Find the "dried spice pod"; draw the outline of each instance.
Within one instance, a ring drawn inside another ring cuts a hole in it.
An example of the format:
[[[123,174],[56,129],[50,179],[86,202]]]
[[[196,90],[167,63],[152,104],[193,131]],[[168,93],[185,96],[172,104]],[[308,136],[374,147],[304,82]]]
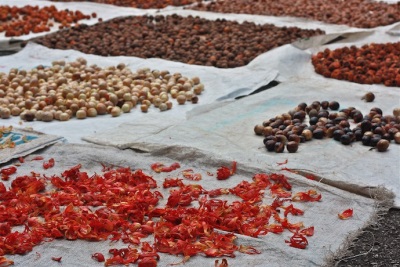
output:
[[[314,139],[332,138],[344,145],[349,145],[355,141],[359,141],[366,146],[376,147],[380,141],[381,145],[380,151],[384,151],[385,141],[391,142],[394,139],[396,143],[400,142],[400,126],[398,119],[395,115],[383,115],[382,109],[378,107],[371,108],[369,113],[363,116],[360,110],[353,107],[342,109],[337,113],[329,113],[326,108],[338,110],[340,105],[337,101],[314,101],[310,106],[305,103],[301,103],[293,110],[266,120],[261,124],[255,126],[259,134],[265,136],[263,142],[267,150],[282,153],[286,144],[287,152],[292,153],[296,152],[300,143]],[[351,119],[357,125],[352,128]],[[307,112],[309,116],[308,121],[305,119]]]
[[[286,145],[286,148],[289,153],[293,153],[297,152],[299,146],[298,142],[293,141],[289,141]]]
[[[376,148],[379,152],[384,152],[388,149],[389,145],[390,144],[388,140],[382,139],[377,143]]]
[[[327,78],[331,78],[363,84],[383,84],[386,86],[400,86],[400,77],[395,62],[399,62],[400,58],[400,42],[395,43],[387,43],[379,44],[373,43],[359,47],[354,46],[339,48],[334,50],[326,49],[312,56],[312,62],[315,72]],[[364,98],[367,102],[371,102],[375,99],[373,93],[368,93]],[[332,61],[340,62],[340,66],[334,69],[330,68]]]
[[[361,99],[366,101],[367,102],[373,102],[375,98],[375,97],[374,93],[370,92],[367,92]]]
[[[4,32],[6,37],[15,37],[32,33],[48,32],[52,28],[58,23],[60,29],[70,27],[78,24],[79,21],[96,17],[95,12],[91,15],[84,15],[80,10],[74,11],[68,9],[62,10],[58,10],[54,5],[42,7],[28,5],[21,7],[2,5],[0,7],[0,21],[2,22],[0,26],[0,33]]]
[[[373,28],[380,26],[388,25],[400,21],[400,11],[398,3],[389,3],[364,0],[331,1],[319,0],[310,1],[306,0],[297,0],[295,5],[291,2],[283,0],[263,1],[237,0],[232,0],[228,1],[223,1],[201,2],[188,8],[199,10],[224,13],[233,13],[278,16],[290,16],[307,18],[332,24],[345,24],[353,27],[366,28]]]
[[[183,6],[192,4],[198,1],[196,0],[89,0],[92,2],[107,4],[118,6],[131,7],[143,9],[159,9],[164,8],[168,6]],[[80,2],[80,0],[52,0],[50,1],[57,2]]]
[[[12,69],[7,73],[0,73],[0,93],[5,92],[0,99],[0,117],[6,119],[12,116],[20,116],[21,120],[30,121],[35,120],[49,122],[53,120],[66,121],[72,118],[84,119],[109,114],[113,117],[117,117],[124,113],[128,113],[139,103],[143,112],[147,112],[150,106],[158,107],[162,112],[172,108],[172,91],[179,91],[176,102],[182,101],[194,104],[198,102],[198,96],[193,94],[195,86],[201,86],[203,92],[204,86],[196,76],[195,81],[179,73],[170,74],[165,70],[160,71],[147,68],[142,68],[135,71],[130,70],[125,64],[121,63],[116,66],[102,68],[96,65],[89,66],[85,58],[79,58],[73,62],[54,61],[50,67],[38,66],[30,70]],[[192,98],[187,101],[188,95]]]
[[[208,20],[203,18],[190,16],[184,17],[174,14],[175,15],[138,16],[120,17],[90,26],[82,25],[40,37],[31,40],[47,47],[61,50],[72,49],[85,53],[106,56],[134,56],[142,58],[159,58],[191,64],[210,66],[221,68],[232,68],[246,65],[257,56],[279,46],[291,43],[299,39],[324,34],[322,30],[307,30],[294,27],[277,27],[271,24],[260,25],[249,22],[240,23],[223,19],[215,20]],[[196,84],[196,94],[201,93],[201,87]]]

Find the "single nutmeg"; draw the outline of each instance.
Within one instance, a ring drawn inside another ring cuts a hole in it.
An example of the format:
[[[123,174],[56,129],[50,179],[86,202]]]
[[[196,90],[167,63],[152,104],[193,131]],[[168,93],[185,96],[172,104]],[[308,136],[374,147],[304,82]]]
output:
[[[289,141],[286,146],[287,149],[289,153],[293,153],[297,152],[299,144],[298,142],[293,141]]]
[[[276,142],[275,140],[268,140],[265,142],[265,146],[267,150],[271,152],[275,150],[275,146]]]
[[[395,133],[393,138],[396,144],[400,144],[400,132],[396,132],[398,133]]]
[[[262,135],[264,130],[264,126],[259,124],[254,127],[254,131],[256,135]]]
[[[338,110],[340,105],[337,101],[331,101],[329,104],[329,108],[332,110]]]
[[[281,153],[283,152],[285,147],[284,143],[280,142],[276,142],[275,144],[275,148],[274,149],[276,153]]]
[[[373,102],[375,98],[375,95],[371,92],[367,92],[361,99],[366,101],[367,102]]]
[[[396,117],[400,116],[400,108],[394,108],[393,111],[393,115]]]
[[[305,140],[308,141],[312,139],[313,135],[314,134],[310,131],[312,130],[306,129],[304,131],[303,129],[302,136],[304,136]]]
[[[387,150],[389,146],[389,141],[385,139],[381,139],[381,141],[380,139],[376,145],[376,149],[380,152],[383,152]]]

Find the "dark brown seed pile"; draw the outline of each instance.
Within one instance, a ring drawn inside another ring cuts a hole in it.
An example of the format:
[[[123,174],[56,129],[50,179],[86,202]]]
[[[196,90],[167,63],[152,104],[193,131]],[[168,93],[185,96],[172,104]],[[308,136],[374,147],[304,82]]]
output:
[[[118,18],[91,26],[83,25],[34,39],[34,41],[50,48],[61,49],[74,49],[85,53],[106,56],[134,56],[142,58],[159,58],[191,64],[213,66],[220,68],[232,68],[246,65],[257,56],[272,49],[295,41],[301,38],[307,38],[311,36],[324,34],[322,30],[305,30],[294,27],[277,27],[269,24],[259,25],[248,22],[240,23],[221,19],[213,21],[197,17],[183,17],[176,15],[160,16],[137,16]]]
[[[224,13],[234,13],[279,16],[290,16],[306,18],[321,21],[332,24],[343,24],[354,27],[363,28],[372,28],[392,24],[400,21],[400,2],[395,4],[390,4],[382,2],[367,0],[298,0],[294,1],[280,0],[231,0],[227,1],[217,1],[210,3],[200,3],[193,9]]]
[[[109,4],[118,6],[131,7],[144,9],[159,8],[164,8],[168,6],[182,6],[191,4],[197,1],[195,0],[88,0],[88,2],[94,2],[98,3]],[[82,1],[80,0],[52,0],[50,1],[59,2],[71,2]]]
[[[374,44],[374,43],[360,47],[350,46],[332,50],[327,49],[312,56],[312,63],[317,73],[329,78],[344,80],[362,84],[383,84],[387,86],[400,86],[400,42],[396,43]]]
[[[399,145],[400,141],[400,117],[397,109],[393,111],[393,115],[383,115],[381,109],[377,107],[372,108],[368,114],[364,116],[361,111],[351,107],[339,110],[340,104],[335,101],[315,101],[308,105],[305,103],[300,103],[297,107],[290,111],[266,120],[261,124],[255,125],[254,130],[255,134],[259,135],[264,137],[263,143],[268,151],[274,151],[278,153],[283,153],[286,149],[289,153],[293,153],[297,151],[299,144],[314,139],[332,138],[344,145],[349,145],[357,141],[361,141],[363,145],[372,147],[382,153],[388,149],[389,145],[392,140]],[[350,128],[350,122],[356,123],[356,127]],[[305,122],[308,116],[308,124]]]

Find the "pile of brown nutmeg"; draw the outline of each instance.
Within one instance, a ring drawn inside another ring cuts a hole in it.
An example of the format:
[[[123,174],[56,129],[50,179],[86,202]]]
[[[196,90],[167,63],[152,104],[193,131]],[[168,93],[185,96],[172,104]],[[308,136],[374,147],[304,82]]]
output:
[[[382,110],[377,107],[371,108],[368,114],[363,115],[361,111],[351,107],[339,110],[339,103],[335,101],[315,101],[308,105],[305,103],[300,103],[297,107],[290,111],[266,120],[261,124],[255,125],[254,130],[255,134],[259,135],[264,137],[263,142],[268,151],[274,151],[278,153],[284,152],[285,148],[289,153],[293,153],[297,151],[300,143],[316,139],[332,138],[344,145],[349,145],[354,142],[361,141],[363,145],[370,146],[381,152],[387,151],[391,140],[400,145],[400,108],[393,109],[393,115],[383,115]]]
[[[85,53],[106,56],[134,56],[142,58],[158,58],[198,65],[213,66],[220,68],[232,68],[246,65],[257,56],[272,49],[295,41],[301,38],[324,34],[319,30],[306,30],[294,27],[277,27],[270,24],[260,25],[248,22],[241,23],[219,19],[214,21],[192,16],[184,17],[175,14],[167,16],[158,15],[154,16],[137,16],[121,17],[91,26],[83,25],[44,36],[33,40],[38,43],[50,48],[61,49],[73,49]]]
[[[296,0],[294,4],[293,1],[281,0],[230,0],[224,1],[200,2],[192,8],[199,10],[224,13],[233,13],[278,16],[289,16],[307,18],[332,24],[343,24],[354,27],[363,28],[372,28],[392,24],[400,21],[400,2],[391,4],[382,1],[360,0],[311,0]]]
[[[389,43],[379,44],[373,43],[359,47],[353,46],[340,48],[333,50],[327,49],[312,56],[312,63],[315,69],[316,73],[320,74],[327,78],[331,78],[363,84],[383,84],[386,86],[400,86],[400,42],[395,43]]]
[[[139,8],[143,9],[160,8],[164,8],[168,6],[182,6],[191,4],[197,1],[198,0],[91,0],[91,2],[101,3],[105,4],[109,4],[117,6],[121,6]],[[82,1],[80,0],[52,0],[50,1],[57,2],[71,2]]]

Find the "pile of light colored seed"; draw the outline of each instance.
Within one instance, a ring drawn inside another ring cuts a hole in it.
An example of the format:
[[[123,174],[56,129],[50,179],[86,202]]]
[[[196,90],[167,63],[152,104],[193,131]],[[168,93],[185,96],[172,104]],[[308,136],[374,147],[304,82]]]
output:
[[[198,77],[188,78],[179,73],[172,74],[165,70],[151,70],[147,68],[138,69],[136,72],[132,71],[123,63],[113,66],[102,68],[96,65],[87,65],[87,61],[83,58],[78,58],[77,60],[69,63],[62,61],[54,61],[51,67],[39,66],[29,71],[15,69],[11,69],[8,74],[0,73],[0,117],[6,119],[12,116],[20,116],[21,120],[30,121],[36,120],[48,122],[54,120],[66,121],[73,117],[80,119],[102,115],[109,114],[113,117],[119,116],[123,113],[127,113],[139,105],[142,112],[147,112],[149,108],[153,106],[161,111],[171,110],[174,101],[181,105],[190,102],[194,104],[198,103],[198,97],[205,88]]]

